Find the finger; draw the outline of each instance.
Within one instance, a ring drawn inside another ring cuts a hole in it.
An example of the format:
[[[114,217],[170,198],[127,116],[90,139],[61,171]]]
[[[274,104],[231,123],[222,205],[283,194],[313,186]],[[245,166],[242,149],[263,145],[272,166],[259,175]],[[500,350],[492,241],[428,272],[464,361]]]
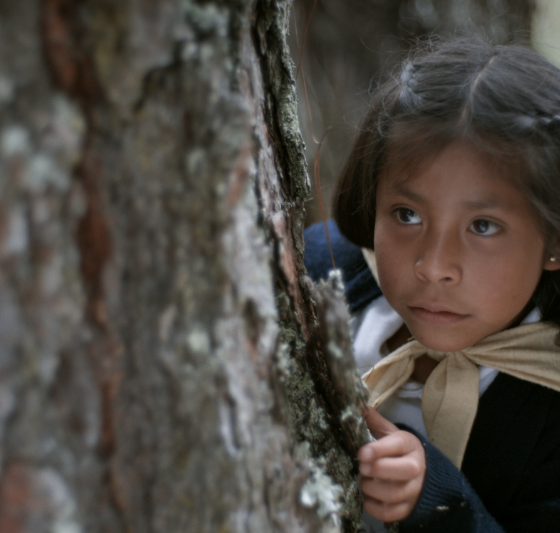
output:
[[[409,501],[413,496],[412,491],[408,486],[409,482],[398,482],[381,480],[377,478],[363,478],[360,484],[360,488],[365,496],[383,502],[390,504],[396,504],[402,502]]]
[[[363,472],[361,467],[360,472],[365,476],[377,478],[381,480],[404,481],[410,480],[419,477],[423,478],[425,469],[425,465],[421,458],[412,454],[408,454],[398,458],[382,458],[371,463],[363,463],[369,466],[368,473]]]
[[[408,516],[412,511],[413,507],[407,502],[396,504],[390,504],[376,500],[372,498],[365,498],[363,509],[370,515],[386,523],[394,522],[402,520]]]
[[[364,410],[363,415],[367,426],[369,430],[375,438],[379,439],[396,431],[398,431],[397,427],[382,416],[374,408],[367,407],[367,410]]]
[[[366,445],[370,446],[373,453],[373,457],[376,459],[383,457],[397,457],[402,456],[417,450],[423,449],[422,443],[412,433],[402,430],[398,430],[373,443]]]
[[[408,502],[415,505],[419,497],[422,487],[422,480],[418,478],[410,480],[397,482],[393,481],[381,480],[377,478],[373,478],[363,477],[359,483],[360,488],[364,496],[383,502],[394,504],[401,502]]]
[[[412,452],[417,449],[423,449],[420,441],[415,436],[408,432],[400,430],[396,432],[392,433],[374,442],[361,447],[358,453],[358,458],[361,463],[371,463],[383,457],[400,457]],[[370,475],[365,465],[363,470],[360,464],[360,471],[366,475]]]

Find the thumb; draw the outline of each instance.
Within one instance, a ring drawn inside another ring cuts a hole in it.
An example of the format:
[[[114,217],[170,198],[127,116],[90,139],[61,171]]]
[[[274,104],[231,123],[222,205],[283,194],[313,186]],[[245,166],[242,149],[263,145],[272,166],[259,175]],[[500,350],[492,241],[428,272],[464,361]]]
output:
[[[374,409],[367,406],[366,407],[363,412],[363,416],[367,426],[372,435],[377,439],[378,439],[400,430],[396,426],[387,420]]]

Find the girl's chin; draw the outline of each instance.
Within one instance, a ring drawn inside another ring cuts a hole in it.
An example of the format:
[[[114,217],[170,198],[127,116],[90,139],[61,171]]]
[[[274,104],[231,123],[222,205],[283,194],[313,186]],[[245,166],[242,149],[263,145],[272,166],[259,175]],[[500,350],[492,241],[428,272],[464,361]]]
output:
[[[462,339],[458,339],[456,335],[449,336],[445,335],[441,335],[428,334],[421,332],[414,333],[414,331],[409,328],[414,339],[421,343],[422,345],[431,350],[443,352],[455,352],[463,350],[472,346],[484,337],[473,339],[468,338]]]
[[[472,346],[472,344],[464,345],[449,345],[445,343],[426,343],[418,339],[417,339],[422,345],[431,350],[441,352],[456,352],[461,351]]]

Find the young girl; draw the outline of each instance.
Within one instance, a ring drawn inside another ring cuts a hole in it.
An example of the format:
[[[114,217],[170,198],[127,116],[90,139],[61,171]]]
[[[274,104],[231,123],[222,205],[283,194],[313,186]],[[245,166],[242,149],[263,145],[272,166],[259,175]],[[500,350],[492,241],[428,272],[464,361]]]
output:
[[[397,75],[378,89],[338,185],[334,203],[335,223],[328,222],[336,265],[343,270],[347,297],[354,320],[356,362],[371,393],[366,421],[377,441],[360,448],[360,481],[369,531],[385,531],[384,523],[395,523],[398,532],[559,532],[560,523],[560,348],[557,343],[560,317],[560,71],[530,49],[516,46],[490,46],[478,40],[471,39],[434,45],[410,55]],[[307,244],[306,265],[312,278],[325,277],[331,258],[322,232],[317,229]]]

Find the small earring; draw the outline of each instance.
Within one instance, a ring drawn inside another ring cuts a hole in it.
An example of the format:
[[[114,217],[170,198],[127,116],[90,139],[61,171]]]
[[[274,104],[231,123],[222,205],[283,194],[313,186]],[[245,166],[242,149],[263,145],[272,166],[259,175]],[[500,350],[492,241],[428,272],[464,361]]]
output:
[[[550,256],[549,259],[550,262],[556,262],[557,260],[558,259],[554,256]]]

